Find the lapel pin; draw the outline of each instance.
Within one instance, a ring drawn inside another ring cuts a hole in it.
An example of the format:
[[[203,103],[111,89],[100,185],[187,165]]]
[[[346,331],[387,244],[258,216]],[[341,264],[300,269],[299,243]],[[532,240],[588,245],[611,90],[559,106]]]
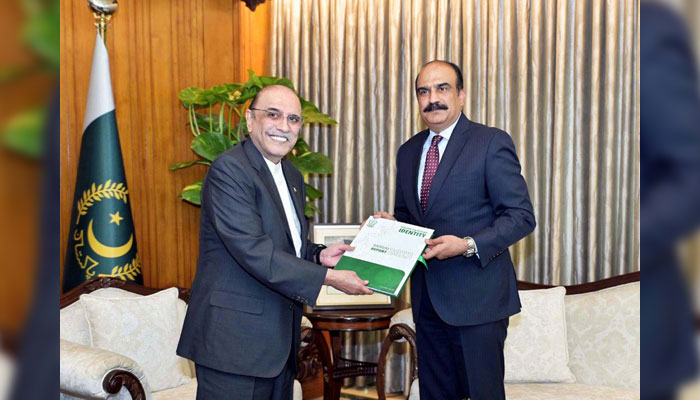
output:
[[[296,187],[293,187],[293,190],[296,194],[297,190]]]

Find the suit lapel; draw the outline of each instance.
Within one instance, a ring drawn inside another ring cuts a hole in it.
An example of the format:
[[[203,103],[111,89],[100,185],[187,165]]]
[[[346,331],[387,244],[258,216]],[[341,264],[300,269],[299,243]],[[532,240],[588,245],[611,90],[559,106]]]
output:
[[[286,159],[282,159],[282,165],[289,192],[292,198],[295,211],[299,222],[301,233],[302,249],[302,253],[305,247],[305,239],[307,236],[304,211],[305,209],[305,204],[303,196],[304,191],[303,188],[304,183],[302,180],[296,179],[299,175],[295,170],[296,169],[290,161]],[[304,257],[303,252],[300,256]]]
[[[262,156],[250,140],[245,140],[242,145],[243,145],[245,149],[252,166],[257,170],[260,179],[272,198],[276,208],[281,223],[286,233],[288,239],[293,246],[292,238],[280,196],[273,178]]]
[[[417,139],[409,143],[413,146],[407,149],[407,159],[405,163],[408,173],[402,184],[403,191],[407,206],[416,220],[421,224],[423,216],[420,207],[420,205],[417,190],[417,182],[420,163],[420,159],[422,152],[423,144],[429,132],[428,130],[417,133]]]
[[[449,174],[455,162],[461,153],[464,146],[468,138],[467,134],[470,124],[469,120],[462,114],[459,121],[455,127],[453,132],[449,140],[442,158],[439,163],[437,170],[430,189],[428,200],[426,207],[425,216],[429,214],[433,205],[437,198],[446,178]]]

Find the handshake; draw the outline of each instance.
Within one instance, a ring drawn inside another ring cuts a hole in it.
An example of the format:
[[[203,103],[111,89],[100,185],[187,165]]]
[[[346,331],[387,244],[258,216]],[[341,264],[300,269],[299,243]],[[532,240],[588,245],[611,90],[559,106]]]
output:
[[[426,247],[422,255],[425,260],[436,258],[441,260],[447,258],[464,254],[467,250],[469,246],[466,240],[453,235],[445,235],[432,239],[425,239]],[[361,279],[355,271],[328,269],[324,284],[331,286],[347,294],[354,295],[362,295],[373,294],[373,291],[368,287],[369,281]],[[319,258],[322,265],[331,268],[335,267],[345,252],[355,250],[353,246],[342,244],[336,244],[330,246],[322,251]],[[389,213],[382,211],[374,214],[373,217],[377,219],[381,218],[395,221],[395,218]],[[361,223],[361,229],[367,221],[367,219]]]

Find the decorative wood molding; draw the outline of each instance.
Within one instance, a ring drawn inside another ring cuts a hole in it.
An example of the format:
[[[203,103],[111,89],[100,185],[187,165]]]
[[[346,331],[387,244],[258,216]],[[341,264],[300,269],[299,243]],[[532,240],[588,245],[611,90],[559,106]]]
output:
[[[320,370],[322,368],[318,348],[313,340],[313,336],[312,329],[306,327],[302,332],[302,343],[306,343],[306,345],[300,348],[297,359],[297,371],[296,378],[299,382],[303,382],[308,379],[313,378]]]
[[[132,399],[137,400],[146,400],[146,396],[144,388],[138,378],[130,372],[123,370],[113,370],[104,377],[102,387],[109,394],[118,394],[122,387],[126,388],[130,394]]]
[[[104,288],[117,288],[143,295],[150,295],[164,289],[151,288],[116,278],[110,277],[102,277],[89,280],[82,283],[60,297],[60,308],[63,308],[77,301],[82,294],[86,294]],[[188,303],[190,297],[191,289],[187,289],[178,287],[179,293],[179,298]]]
[[[566,289],[566,294],[569,295],[587,293],[609,288],[621,285],[640,281],[640,271],[634,272],[605,279],[588,283],[564,286]],[[530,290],[552,288],[559,285],[546,285],[533,283],[522,281],[518,281],[518,290]]]

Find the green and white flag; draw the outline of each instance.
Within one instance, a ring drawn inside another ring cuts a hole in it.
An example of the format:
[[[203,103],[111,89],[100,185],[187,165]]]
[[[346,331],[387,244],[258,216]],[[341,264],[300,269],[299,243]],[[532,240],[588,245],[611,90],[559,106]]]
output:
[[[80,153],[63,279],[63,292],[68,291],[83,282],[92,278],[110,276],[143,284],[142,273],[135,239],[134,226],[116,121],[114,101],[112,92],[108,53],[99,32],[95,44]]]

